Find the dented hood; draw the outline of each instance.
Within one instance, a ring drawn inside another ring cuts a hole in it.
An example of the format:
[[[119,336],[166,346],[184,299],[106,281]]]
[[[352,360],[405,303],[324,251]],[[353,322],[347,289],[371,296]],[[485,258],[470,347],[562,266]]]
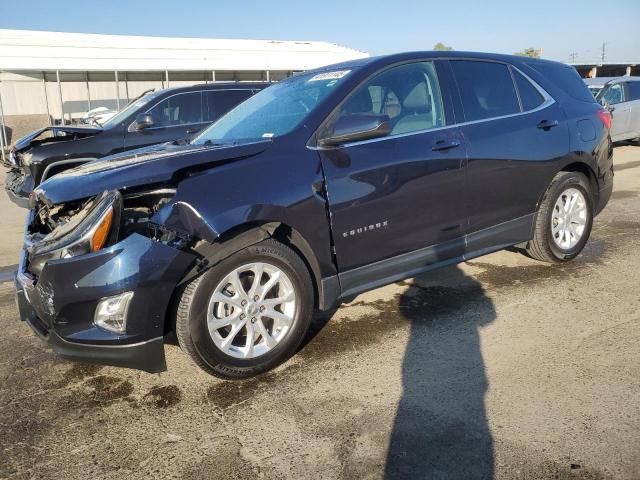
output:
[[[174,177],[190,170],[199,170],[209,168],[217,164],[227,163],[256,155],[262,152],[271,144],[269,140],[237,145],[209,146],[201,145],[180,145],[166,144],[150,147],[100,159],[63,172],[52,177],[34,190],[35,199],[51,205],[87,198],[98,194],[106,190],[120,190],[124,193],[129,189],[136,189],[149,185],[171,182]]]
[[[65,126],[52,126],[39,129],[17,140],[14,145],[14,148],[19,151],[30,147],[32,141],[36,139],[46,132],[51,131],[55,135],[62,133],[80,135],[84,137],[92,136],[103,131],[103,129],[99,127],[87,127]]]

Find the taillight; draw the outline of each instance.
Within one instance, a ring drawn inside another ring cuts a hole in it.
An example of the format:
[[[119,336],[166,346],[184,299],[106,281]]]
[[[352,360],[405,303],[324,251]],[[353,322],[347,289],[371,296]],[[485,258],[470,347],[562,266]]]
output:
[[[608,129],[612,128],[611,127],[612,119],[611,113],[607,109],[603,108],[599,110],[598,110],[597,114],[598,118],[602,121],[603,125]]]

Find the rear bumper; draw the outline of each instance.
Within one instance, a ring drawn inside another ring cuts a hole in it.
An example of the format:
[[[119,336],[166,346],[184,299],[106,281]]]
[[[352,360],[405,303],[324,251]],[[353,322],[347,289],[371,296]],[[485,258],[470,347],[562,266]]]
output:
[[[600,181],[598,182],[599,188],[597,203],[595,207],[595,215],[598,215],[605,207],[608,203],[611,197],[613,191],[614,181],[614,175],[613,160],[611,155],[609,168],[604,171],[600,178]]]
[[[13,169],[7,172],[5,182],[5,190],[10,200],[15,204],[22,208],[29,208],[29,196],[32,189],[33,181],[31,177],[23,173],[23,172]]]
[[[595,215],[598,215],[605,207],[608,203],[611,197],[613,190],[613,182],[603,188],[599,190],[598,201],[596,207]]]
[[[107,249],[88,255],[48,262],[37,279],[27,271],[28,253],[23,251],[16,279],[16,299],[21,319],[29,324],[36,334],[55,351],[65,357],[94,363],[139,369],[149,372],[158,372],[166,370],[164,347],[165,322],[171,297],[184,272],[191,266],[194,256],[134,233],[123,241]],[[110,332],[95,325],[92,320],[99,299],[132,290],[133,296],[128,311],[126,332],[121,334]]]

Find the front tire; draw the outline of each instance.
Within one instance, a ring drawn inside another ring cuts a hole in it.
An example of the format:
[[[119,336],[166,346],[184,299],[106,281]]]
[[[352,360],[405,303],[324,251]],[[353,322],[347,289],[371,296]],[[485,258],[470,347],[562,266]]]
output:
[[[176,336],[181,347],[200,368],[213,375],[225,379],[238,379],[250,377],[274,368],[295,353],[308,330],[313,314],[313,289],[309,272],[300,257],[288,247],[272,239],[268,239],[255,245],[244,248],[218,263],[185,286],[181,294],[176,313]]]
[[[537,214],[534,236],[527,246],[527,251],[530,256],[538,260],[553,263],[563,262],[573,259],[582,251],[588,240],[591,231],[593,219],[593,199],[589,182],[583,174],[576,172],[559,172],[553,179],[546,192]]]

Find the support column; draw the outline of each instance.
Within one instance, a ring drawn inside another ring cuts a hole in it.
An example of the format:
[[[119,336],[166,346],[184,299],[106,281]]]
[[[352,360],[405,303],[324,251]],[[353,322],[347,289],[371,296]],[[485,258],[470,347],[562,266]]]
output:
[[[169,74],[168,70],[165,70],[166,86],[165,88],[169,88],[170,86]]]
[[[46,110],[49,126],[53,125],[52,124],[52,120],[48,101],[48,95],[46,85],[46,74],[43,70],[42,74],[43,78],[43,93]]]
[[[127,104],[128,104],[130,100],[128,86],[128,76],[127,72],[124,72],[125,91]]]
[[[61,113],[61,125],[62,127],[65,123],[64,116],[64,110],[62,93],[61,86],[60,78],[60,74],[59,70],[56,70],[56,76],[58,88],[59,97]]]
[[[6,160],[5,153],[5,146],[8,147],[7,142],[8,144],[5,134],[5,127],[4,114],[2,104],[1,91],[0,93],[0,150],[1,154],[0,154],[3,164]],[[1,86],[1,81],[0,84]]]
[[[631,76],[631,67],[630,65],[626,67],[626,71],[625,76]]]
[[[118,72],[116,69],[115,74],[116,92],[117,110],[120,111],[120,100],[119,83]]]
[[[266,70],[266,81],[269,82],[270,82],[270,71],[268,70]]]
[[[89,112],[92,108],[91,105],[90,90],[89,81],[88,72],[85,72],[85,80],[87,95],[88,110]]]
[[[212,83],[215,83],[216,81],[216,74],[215,70],[212,70]]]

